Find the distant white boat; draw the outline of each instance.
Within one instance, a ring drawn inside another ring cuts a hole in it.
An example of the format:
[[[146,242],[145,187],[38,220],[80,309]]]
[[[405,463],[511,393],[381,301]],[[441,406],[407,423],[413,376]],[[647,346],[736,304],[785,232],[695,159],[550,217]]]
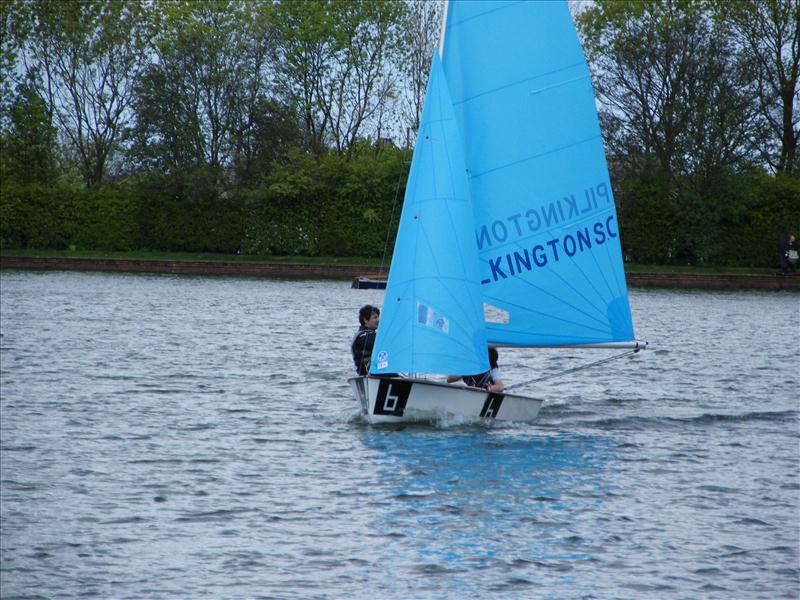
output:
[[[452,416],[468,418],[531,421],[537,416],[543,400],[422,380],[386,377],[390,373],[476,374],[488,371],[487,346],[526,347],[595,347],[640,348],[647,344],[635,341],[619,240],[619,231],[589,73],[566,2],[474,1],[452,0],[447,4],[439,51],[433,58],[425,100],[369,375],[349,380],[369,422],[396,422]]]

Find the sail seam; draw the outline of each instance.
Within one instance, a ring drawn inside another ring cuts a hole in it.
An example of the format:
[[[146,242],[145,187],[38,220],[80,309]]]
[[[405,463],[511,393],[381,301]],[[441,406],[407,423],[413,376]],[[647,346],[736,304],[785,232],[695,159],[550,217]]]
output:
[[[589,300],[586,296],[567,280],[558,273],[554,271],[554,275],[565,285],[570,289],[578,296],[583,299],[593,308],[600,312],[596,305]],[[591,280],[582,269],[578,269],[583,277],[584,280],[601,300],[606,300]],[[583,314],[588,318],[593,318],[586,311],[578,309],[577,308],[561,299],[561,302]],[[601,319],[596,319],[597,322],[606,322],[605,315],[601,314]],[[572,260],[573,264],[575,263],[574,257]]]
[[[465,104],[482,97],[491,94],[540,79],[577,68],[586,67],[585,61],[579,61],[562,67],[511,82],[504,85],[498,86],[459,100],[454,100],[453,105],[455,107]],[[546,88],[542,88],[542,90],[587,78],[589,77],[588,73],[587,75],[556,83]]]
[[[587,311],[583,310],[564,299],[550,292],[546,292],[528,280],[522,280],[528,285],[533,287],[539,291],[545,293],[558,302],[582,314],[588,318],[600,323],[604,322],[604,316],[596,305],[588,300],[589,299],[573,286],[570,282],[554,271],[550,271],[555,276],[578,296],[582,298],[590,305],[592,309],[596,310],[600,318],[590,315]],[[600,298],[603,299],[603,296],[593,287],[591,280],[589,283]],[[588,280],[585,276],[585,272],[581,271],[581,274]]]
[[[479,173],[472,173],[473,178],[478,178],[488,174],[527,162],[542,157],[557,153],[601,138],[600,134],[592,136],[575,142],[574,143],[558,147],[551,150],[524,158],[495,167]]]
[[[596,254],[592,253],[592,258],[602,279],[605,283],[610,294],[615,298],[620,297],[621,295],[619,287],[619,282],[615,277],[614,281],[614,290],[612,287],[606,274],[600,267]],[[606,257],[610,256],[609,255],[609,250],[610,249],[606,248]],[[623,272],[623,281],[624,279],[624,270]],[[627,296],[627,292],[625,295]]]
[[[520,0],[520,1],[501,6],[475,14],[471,16],[458,21],[453,22],[449,27],[455,27],[473,20],[478,19],[490,14],[500,11],[509,9],[529,1],[530,0]]]

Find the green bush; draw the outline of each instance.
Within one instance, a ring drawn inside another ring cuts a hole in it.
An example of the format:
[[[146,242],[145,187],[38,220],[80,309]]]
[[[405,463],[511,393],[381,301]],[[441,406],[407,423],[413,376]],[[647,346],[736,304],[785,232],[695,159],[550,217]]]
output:
[[[64,232],[68,245],[77,249],[96,250],[132,250],[138,247],[137,206],[136,198],[130,190],[105,189],[103,190],[77,190],[70,194],[64,196]]]
[[[739,174],[725,174],[703,180],[700,184],[689,181],[667,182],[656,177],[639,176],[622,182],[618,205],[623,251],[627,259],[640,263],[753,267],[770,267],[776,264],[779,233],[800,233],[800,178],[784,175],[774,177],[758,172]]]
[[[622,183],[622,193],[617,201],[620,225],[622,249],[626,259],[635,262],[650,264],[662,264],[670,262],[675,255],[676,239],[674,225],[677,209],[674,196],[664,182],[657,178],[642,179],[636,180],[627,180]]]
[[[0,203],[0,242],[3,248],[22,248],[59,249],[72,248],[90,250],[130,250],[137,247],[138,236],[136,199],[130,191],[109,189],[98,191],[71,187],[65,185],[49,187],[33,184],[24,186],[3,185]]]
[[[393,247],[408,167],[400,150],[386,148],[377,153],[367,145],[349,159],[333,153],[319,159],[299,151],[290,152],[255,189],[221,192],[218,173],[202,169],[179,178],[149,174],[113,187],[92,190],[65,185],[49,186],[5,183],[0,190],[0,248],[68,249],[122,251],[140,249],[147,250],[284,255],[381,257]],[[622,244],[626,260],[651,264],[679,264],[754,267],[775,267],[777,242],[780,232],[800,234],[800,177],[783,175],[775,177],[759,172],[719,175],[696,181],[669,182],[658,174],[645,172],[620,183],[617,195]]]
[[[386,149],[378,153],[364,151],[349,160],[332,153],[318,161],[300,152],[290,153],[288,162],[275,169],[260,190],[245,195],[247,222],[241,251],[246,254],[310,255],[379,257],[383,254],[388,233],[391,239],[396,229],[403,189],[398,183],[405,178],[407,167],[403,164],[401,151]],[[392,220],[392,210],[397,198],[397,211]]]
[[[199,169],[194,172],[185,174],[181,179],[158,176],[145,177],[136,183],[137,209],[138,247],[149,250],[234,253],[239,251],[244,229],[244,212],[241,199],[231,195],[219,193],[212,173]]]
[[[192,201],[179,198],[164,198],[158,205],[150,209],[151,220],[143,222],[143,227],[149,231],[147,236],[149,249],[174,251],[235,253],[239,251],[243,233],[243,211],[239,198],[211,198]]]
[[[44,187],[37,184],[23,185],[14,185],[8,184],[3,186],[0,196],[0,242],[3,248],[27,248],[64,249],[70,244],[64,228],[65,197],[73,190]]]
[[[739,181],[741,193],[747,197],[746,209],[741,218],[727,228],[720,264],[736,266],[776,267],[778,263],[777,247],[780,234],[793,234],[800,237],[800,176],[781,175],[772,177],[762,173],[753,173]]]
[[[402,206],[404,184],[407,173],[400,153],[386,151],[376,155],[364,153],[349,161],[329,166],[330,170],[336,169],[343,177],[328,184],[327,189],[336,192],[326,196],[321,206],[320,221],[326,225],[320,228],[320,253],[327,256],[334,252],[341,255],[381,257],[386,247],[387,236],[393,241]],[[389,251],[394,246],[390,242]]]
[[[318,255],[318,239],[314,211],[307,205],[296,199],[282,197],[273,190],[272,193],[261,191],[244,194],[245,212],[247,216],[241,244],[241,253],[251,255],[301,255],[314,256]]]

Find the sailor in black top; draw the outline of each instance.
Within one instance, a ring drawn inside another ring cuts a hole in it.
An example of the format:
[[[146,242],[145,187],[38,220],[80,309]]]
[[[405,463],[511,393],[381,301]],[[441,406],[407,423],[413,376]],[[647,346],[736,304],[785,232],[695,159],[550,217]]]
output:
[[[463,380],[467,386],[485,389],[491,392],[500,393],[504,391],[504,385],[502,381],[502,376],[498,364],[498,353],[497,349],[493,347],[488,347],[488,354],[490,370],[478,375],[467,375],[463,376],[453,375],[447,375],[447,383],[453,383],[459,380]]]
[[[363,376],[367,375],[370,363],[378,325],[380,312],[378,308],[370,305],[364,305],[359,312],[359,317],[360,327],[355,335],[351,344],[351,349],[354,362],[358,375]]]

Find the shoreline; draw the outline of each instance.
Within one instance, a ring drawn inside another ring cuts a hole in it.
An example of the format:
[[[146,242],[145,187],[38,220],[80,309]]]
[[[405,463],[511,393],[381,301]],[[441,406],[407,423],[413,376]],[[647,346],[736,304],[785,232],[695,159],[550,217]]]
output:
[[[0,260],[0,269],[87,271],[225,276],[242,276],[272,278],[331,279],[351,280],[359,276],[377,279],[386,277],[386,270],[358,265],[331,265],[211,261],[136,259],[68,258],[2,256]],[[740,275],[669,273],[626,273],[627,284],[631,287],[675,288],[694,289],[732,289],[787,290],[800,291],[800,273],[786,276],[774,275]]]

